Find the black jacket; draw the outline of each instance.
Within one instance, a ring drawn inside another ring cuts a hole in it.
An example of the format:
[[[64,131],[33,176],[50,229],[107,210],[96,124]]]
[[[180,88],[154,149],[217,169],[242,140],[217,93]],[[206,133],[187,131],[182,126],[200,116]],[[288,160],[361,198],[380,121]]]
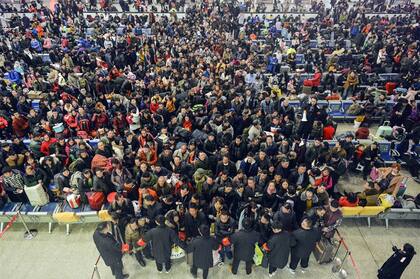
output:
[[[283,225],[284,232],[285,231],[291,232],[298,228],[297,219],[296,220],[296,215],[293,211],[288,214],[282,212],[281,209],[275,213],[273,219],[274,220],[280,221]]]
[[[187,248],[187,253],[193,253],[193,266],[203,269],[207,269],[213,266],[213,250],[218,250],[219,244],[215,238],[209,237],[200,236],[195,238],[194,238]]]
[[[175,244],[179,246],[185,250],[185,245],[179,239],[174,230],[170,228],[165,225],[161,225],[152,229],[145,234],[144,239],[145,242],[152,242],[152,251],[156,262],[162,264],[170,260],[172,245]]]
[[[255,249],[255,243],[257,243],[259,239],[259,233],[253,230],[247,231],[243,229],[233,234],[231,238],[231,242],[233,246],[234,250],[234,256],[237,260],[246,261],[252,261],[254,255]]]
[[[231,217],[230,217],[228,221],[226,223],[222,223],[219,218],[215,224],[215,235],[217,239],[217,240],[222,241],[222,239],[226,237],[230,237],[234,232],[237,227],[237,223],[235,219]]]
[[[293,170],[290,175],[289,178],[289,183],[292,185],[300,186],[296,184],[299,178],[299,174],[297,170]],[[306,188],[309,184],[309,177],[306,171],[303,175],[303,180],[300,185],[301,186],[304,188]]]
[[[199,235],[198,229],[201,225],[206,224],[207,224],[207,219],[205,215],[201,212],[198,212],[196,218],[194,218],[187,212],[185,215],[184,219],[184,223],[186,235],[187,239],[188,238],[198,237]]]
[[[282,269],[285,267],[288,261],[291,247],[295,245],[295,240],[289,232],[281,231],[280,233],[276,233],[272,235],[272,236],[267,243],[267,245],[270,251],[268,255],[269,261],[270,266]]]
[[[292,233],[293,236],[296,242],[295,246],[292,249],[292,253],[296,255],[296,256],[300,258],[304,258],[309,257],[312,252],[314,249],[316,244],[321,238],[321,234],[317,229],[313,228],[306,230],[305,230],[301,228]]]
[[[96,230],[93,235],[93,239],[96,246],[104,262],[107,266],[110,266],[122,260],[122,254],[120,245],[111,234],[103,234],[100,232]]]
[[[386,261],[378,271],[378,278],[381,279],[400,279],[402,274],[411,261],[413,256],[411,255],[406,255],[403,251],[399,250],[393,251],[395,251],[393,255]]]

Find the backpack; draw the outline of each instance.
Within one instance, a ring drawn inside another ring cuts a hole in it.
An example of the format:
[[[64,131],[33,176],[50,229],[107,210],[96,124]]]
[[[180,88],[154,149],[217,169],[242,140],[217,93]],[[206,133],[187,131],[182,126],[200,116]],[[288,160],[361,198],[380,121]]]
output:
[[[77,171],[71,176],[69,184],[71,188],[78,188],[80,181],[82,178],[82,173],[83,172]]]

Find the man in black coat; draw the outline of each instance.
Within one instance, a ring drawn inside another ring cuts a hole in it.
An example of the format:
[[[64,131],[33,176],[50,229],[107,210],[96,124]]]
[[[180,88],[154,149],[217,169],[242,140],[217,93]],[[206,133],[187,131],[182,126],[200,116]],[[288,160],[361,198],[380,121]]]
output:
[[[401,250],[394,246],[392,248],[394,253],[383,265],[378,271],[378,279],[400,279],[404,271],[409,264],[416,253],[412,245],[408,243],[405,243],[402,250]]]
[[[128,278],[128,275],[124,275],[123,272],[122,253],[121,246],[112,235],[108,224],[109,223],[103,222],[97,225],[97,228],[93,235],[93,239],[96,246],[105,264],[110,267],[113,275],[118,279]]]
[[[292,185],[299,186],[303,186],[301,187],[306,188],[309,184],[309,174],[308,176],[306,165],[302,163],[302,164],[299,165],[297,169],[292,171],[290,174],[289,179],[289,183]]]
[[[198,228],[202,225],[207,224],[207,219],[203,212],[202,212],[198,210],[198,205],[194,204],[195,203],[190,203],[189,206],[188,211],[185,215],[184,220],[185,231],[187,239],[190,239],[199,236],[199,233]]]
[[[269,251],[268,257],[269,261],[269,277],[273,277],[275,274],[278,268],[282,269],[286,266],[289,259],[289,255],[290,253],[291,247],[295,245],[295,241],[289,232],[283,230],[283,224],[279,221],[274,221],[272,225],[273,234],[267,243],[267,248]]]
[[[203,270],[203,279],[207,279],[209,268],[213,267],[213,250],[217,250],[219,246],[218,241],[214,237],[210,237],[210,228],[206,225],[202,225],[198,228],[201,236],[199,236],[193,239],[187,248],[187,253],[193,253],[193,262],[190,272],[196,279],[197,275],[197,269],[199,268]]]
[[[294,275],[299,261],[302,268],[302,272],[306,272],[306,268],[308,267],[309,259],[310,255],[314,249],[316,244],[321,238],[321,233],[316,229],[312,225],[312,221],[308,218],[304,218],[301,224],[301,228],[293,232],[293,236],[296,242],[295,246],[291,249],[291,258],[289,266],[289,271]]]
[[[252,266],[253,258],[255,250],[255,243],[257,243],[259,239],[259,234],[253,229],[253,222],[250,218],[243,219],[242,226],[244,228],[235,233],[231,237],[231,242],[233,246],[234,250],[232,266],[232,273],[236,275],[240,261],[245,261],[246,267],[246,274],[251,274],[252,270]]]
[[[166,273],[169,273],[171,266],[171,260],[170,260],[172,245],[175,244],[185,249],[184,243],[180,241],[174,230],[170,228],[165,225],[165,217],[159,214],[155,219],[157,226],[146,233],[143,239],[146,243],[151,241],[153,255],[155,259],[157,270],[161,273],[163,269],[163,264],[165,264]]]

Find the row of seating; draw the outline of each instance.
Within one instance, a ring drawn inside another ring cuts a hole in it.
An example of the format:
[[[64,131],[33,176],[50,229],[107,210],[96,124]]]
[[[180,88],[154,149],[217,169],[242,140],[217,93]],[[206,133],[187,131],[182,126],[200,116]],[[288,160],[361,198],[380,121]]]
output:
[[[350,100],[334,101],[319,100],[318,103],[319,106],[327,109],[327,113],[335,119],[339,120],[340,119],[348,119],[353,120],[357,117],[354,115],[347,115],[347,111],[352,104],[354,102]],[[297,109],[302,109],[302,103],[298,100],[292,100],[294,101],[289,101],[289,105]],[[34,99],[31,104],[32,108],[39,111],[40,100]],[[388,111],[391,111],[393,107],[396,103],[393,101],[386,101],[386,107]],[[363,105],[366,101],[358,101],[359,104]],[[420,101],[417,101],[417,104],[420,105]]]
[[[66,226],[66,234],[70,234],[70,225],[75,224],[96,223],[104,221],[110,221],[111,219],[107,209],[110,204],[105,204],[100,211],[94,211],[87,205],[83,205],[76,209],[73,209],[68,206],[67,202],[52,202],[42,206],[33,206],[28,204],[8,202],[0,212],[0,232],[3,231],[4,224],[10,221],[19,212],[26,223],[44,224],[48,224],[48,232],[52,233],[53,224],[64,225]],[[17,218],[16,223],[22,223],[22,218]]]
[[[107,205],[104,205],[101,210],[97,211],[92,210],[87,204],[75,209],[70,208],[66,202],[57,203],[57,201],[40,207],[38,206],[34,207],[29,204],[15,203],[7,203],[0,213],[0,219],[1,225],[0,232],[3,231],[4,223],[9,222],[19,211],[26,223],[44,224],[48,223],[48,232],[52,233],[53,224],[66,225],[66,234],[70,235],[70,224],[77,224],[96,223],[106,221],[111,221],[111,217],[108,212]],[[391,208],[387,209],[383,206],[359,206],[355,207],[342,207],[343,218],[366,218],[369,228],[371,225],[371,218],[376,218],[381,220],[385,220],[385,224],[387,229],[389,228],[389,220],[420,220],[420,209],[413,209]],[[16,222],[21,223],[23,219],[17,218]]]
[[[383,206],[366,206],[364,207],[360,206],[355,207],[343,207],[341,208],[344,218],[366,218],[368,223],[369,228],[371,225],[371,218],[376,218],[380,220],[385,220],[385,224],[387,229],[389,228],[389,220],[420,220],[420,209],[389,208],[387,209]]]

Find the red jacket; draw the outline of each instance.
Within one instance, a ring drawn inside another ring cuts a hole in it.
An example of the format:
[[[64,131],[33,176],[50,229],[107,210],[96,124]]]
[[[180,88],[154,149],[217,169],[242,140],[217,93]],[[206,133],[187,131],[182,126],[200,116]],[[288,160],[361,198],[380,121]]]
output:
[[[323,139],[326,140],[332,140],[335,133],[335,128],[332,126],[326,126],[325,128],[324,126],[323,133]]]
[[[41,152],[42,153],[47,156],[50,155],[50,146],[58,141],[57,140],[56,138],[50,138],[50,140],[48,141],[43,141],[41,144],[40,150]]]

